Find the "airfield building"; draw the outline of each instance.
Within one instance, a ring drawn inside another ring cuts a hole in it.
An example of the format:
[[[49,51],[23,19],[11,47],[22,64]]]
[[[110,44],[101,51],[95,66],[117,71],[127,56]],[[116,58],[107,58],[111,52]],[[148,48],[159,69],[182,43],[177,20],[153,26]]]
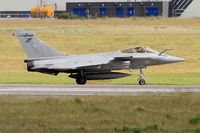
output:
[[[153,16],[174,17],[178,17],[182,15],[182,14],[187,8],[194,1],[200,1],[198,0],[103,0],[105,1],[99,0],[68,0],[66,4],[66,10],[67,12],[71,12],[80,16],[87,16],[87,12],[88,12],[93,16],[98,16],[103,17],[107,16],[112,17],[132,17],[136,16],[140,17],[149,16]]]
[[[143,16],[163,16],[168,17],[169,12],[168,14],[169,1],[153,0],[128,0],[109,0],[105,1],[105,0],[102,2],[102,0],[82,0],[81,2],[77,0],[68,0],[66,4],[66,8],[67,12],[72,12],[80,16],[86,16],[88,11],[91,16],[107,17],[105,16],[112,17],[124,17]]]
[[[55,11],[55,16],[57,16],[63,12],[73,13],[79,16],[85,17],[89,15],[90,16],[105,17],[138,17],[151,16],[174,17],[200,17],[200,0],[22,0],[18,1],[8,0],[2,0],[0,7],[0,18],[11,18],[9,17],[27,18],[31,17],[31,7],[40,5],[40,1],[44,1],[43,5],[47,5],[53,7]]]

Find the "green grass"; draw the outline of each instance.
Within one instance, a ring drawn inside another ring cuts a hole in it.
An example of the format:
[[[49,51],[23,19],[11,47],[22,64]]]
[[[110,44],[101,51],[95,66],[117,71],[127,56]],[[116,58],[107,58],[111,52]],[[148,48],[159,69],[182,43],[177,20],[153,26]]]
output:
[[[64,84],[72,84],[75,82],[68,78],[67,75],[62,74],[57,77],[33,73],[26,72],[26,66],[23,62],[25,55],[18,41],[12,34],[17,29],[26,29],[35,32],[38,37],[60,50],[68,54],[86,54],[91,53],[112,51],[134,46],[139,45],[143,45],[154,49],[160,51],[167,48],[175,49],[169,53],[169,54],[188,59],[185,62],[176,64],[159,66],[157,67],[150,67],[145,70],[148,84],[188,84],[200,85],[200,53],[199,55],[200,47],[200,19],[196,18],[190,19],[173,19],[151,18],[117,19],[109,19],[81,20],[4,20],[0,20],[0,65],[0,83],[6,84],[7,83],[28,83],[32,84],[36,83],[43,84],[41,83]],[[133,76],[126,78],[117,80],[99,81],[89,82],[89,84],[137,84],[137,75],[138,71],[133,71]]]
[[[25,133],[30,132],[39,133],[48,132],[52,133],[57,132],[62,133],[66,132],[79,133],[106,133],[104,132],[113,133],[156,133],[154,132],[163,133],[199,133],[200,126],[199,117],[200,104],[199,100],[200,94],[191,94],[157,95],[135,96],[136,97],[126,96],[112,96],[108,97],[104,96],[85,96],[76,97],[72,96],[66,97],[27,97],[0,97],[0,132],[8,133],[6,132]]]
[[[196,116],[190,119],[190,123],[193,125],[199,125],[200,123],[200,116]]]

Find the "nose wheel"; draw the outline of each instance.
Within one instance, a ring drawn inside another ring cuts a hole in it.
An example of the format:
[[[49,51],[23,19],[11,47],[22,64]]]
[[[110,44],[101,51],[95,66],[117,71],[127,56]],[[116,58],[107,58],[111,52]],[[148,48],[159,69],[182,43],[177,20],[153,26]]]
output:
[[[145,79],[144,78],[144,74],[142,70],[143,69],[140,69],[139,80],[138,78],[139,82],[139,85],[145,85],[146,83]]]
[[[143,79],[140,79],[139,81],[139,85],[145,85],[146,83],[147,82]]]

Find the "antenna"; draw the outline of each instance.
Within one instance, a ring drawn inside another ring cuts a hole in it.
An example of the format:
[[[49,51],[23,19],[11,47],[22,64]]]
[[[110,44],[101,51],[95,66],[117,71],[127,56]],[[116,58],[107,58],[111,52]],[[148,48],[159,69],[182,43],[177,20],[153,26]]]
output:
[[[167,51],[172,50],[174,49],[166,49],[164,50],[158,54],[160,56],[166,52]]]

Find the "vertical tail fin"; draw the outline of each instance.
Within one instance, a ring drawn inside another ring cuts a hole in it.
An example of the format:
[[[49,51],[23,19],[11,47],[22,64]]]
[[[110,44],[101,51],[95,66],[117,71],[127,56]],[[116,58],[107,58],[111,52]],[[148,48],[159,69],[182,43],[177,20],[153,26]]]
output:
[[[35,37],[33,33],[23,30],[16,30],[16,32],[14,34],[19,40],[21,44],[21,45],[25,52],[28,58],[36,58],[49,57],[64,56],[64,54],[58,51],[52,47],[41,41]]]

